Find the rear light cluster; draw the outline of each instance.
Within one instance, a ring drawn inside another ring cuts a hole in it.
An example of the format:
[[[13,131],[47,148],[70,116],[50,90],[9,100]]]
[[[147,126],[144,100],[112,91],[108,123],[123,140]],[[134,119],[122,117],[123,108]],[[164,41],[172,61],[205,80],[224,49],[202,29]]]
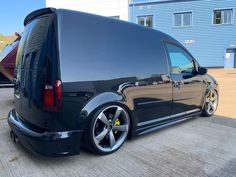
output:
[[[62,107],[62,88],[61,81],[59,80],[55,80],[52,85],[48,84],[45,85],[43,92],[43,105],[46,110],[55,112],[60,110]]]

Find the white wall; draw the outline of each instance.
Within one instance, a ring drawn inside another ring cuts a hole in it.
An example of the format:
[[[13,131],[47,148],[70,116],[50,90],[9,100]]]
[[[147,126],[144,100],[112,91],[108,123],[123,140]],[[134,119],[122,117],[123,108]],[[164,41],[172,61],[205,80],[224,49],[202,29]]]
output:
[[[121,20],[129,21],[128,20],[128,0],[46,0],[46,6],[49,7],[61,8],[75,10],[92,13],[95,14],[106,16],[119,16]]]

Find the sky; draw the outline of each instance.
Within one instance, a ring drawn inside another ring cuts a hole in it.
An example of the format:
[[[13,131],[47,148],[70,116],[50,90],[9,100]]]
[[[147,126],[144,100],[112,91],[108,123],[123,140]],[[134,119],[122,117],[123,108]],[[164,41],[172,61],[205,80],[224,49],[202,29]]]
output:
[[[45,0],[1,0],[0,5],[0,34],[9,35],[14,33],[15,32],[21,30],[22,32],[24,28],[23,21],[24,23],[24,18],[31,12],[37,9],[43,8],[47,5],[45,5]]]

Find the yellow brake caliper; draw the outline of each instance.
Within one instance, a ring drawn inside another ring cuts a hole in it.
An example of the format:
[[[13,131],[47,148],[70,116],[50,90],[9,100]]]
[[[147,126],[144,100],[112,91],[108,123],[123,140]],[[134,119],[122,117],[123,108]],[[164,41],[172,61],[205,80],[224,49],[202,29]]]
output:
[[[120,124],[120,120],[117,118],[115,121],[115,125],[119,126]],[[113,133],[117,134],[118,131],[117,130]]]

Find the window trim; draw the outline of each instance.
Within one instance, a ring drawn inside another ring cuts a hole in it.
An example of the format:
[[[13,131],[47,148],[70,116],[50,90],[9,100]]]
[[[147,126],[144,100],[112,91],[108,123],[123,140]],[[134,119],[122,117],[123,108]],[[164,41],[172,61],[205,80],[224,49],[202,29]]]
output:
[[[142,14],[144,15],[140,15],[136,16],[136,24],[140,25],[138,23],[138,18],[141,17],[145,17],[152,16],[153,24],[151,28],[151,29],[154,29],[155,25],[155,18],[154,14]],[[145,26],[141,25],[141,26],[145,27],[150,28],[150,27]]]
[[[233,25],[234,24],[234,20],[235,12],[234,7],[230,7],[228,8],[214,8],[212,11],[212,25],[214,26],[229,25]],[[224,11],[225,10],[232,10],[232,12],[231,23],[225,23],[215,24],[214,21],[214,15],[215,13],[213,12],[218,11]]]
[[[188,28],[193,27],[193,11],[191,10],[189,11],[183,11],[173,12],[172,15],[172,27],[175,28]],[[183,26],[182,22],[183,24],[183,14],[185,14],[186,13],[191,13],[191,23],[192,24]],[[175,26],[175,15],[177,14],[181,14],[181,26]]]
[[[120,15],[116,15],[112,16],[108,16],[113,19],[120,20]]]
[[[171,61],[169,54],[169,53],[168,49],[167,44],[173,45],[177,47],[178,47],[184,51],[191,57],[193,64],[194,68],[194,72],[197,73],[197,71],[196,64],[200,66],[198,62],[196,60],[188,50],[182,46],[172,41],[164,40],[163,41],[164,47],[166,55],[167,63],[168,63],[169,73],[172,74],[177,74],[177,73],[173,73],[173,69]],[[183,75],[185,73],[178,73],[181,74]]]

